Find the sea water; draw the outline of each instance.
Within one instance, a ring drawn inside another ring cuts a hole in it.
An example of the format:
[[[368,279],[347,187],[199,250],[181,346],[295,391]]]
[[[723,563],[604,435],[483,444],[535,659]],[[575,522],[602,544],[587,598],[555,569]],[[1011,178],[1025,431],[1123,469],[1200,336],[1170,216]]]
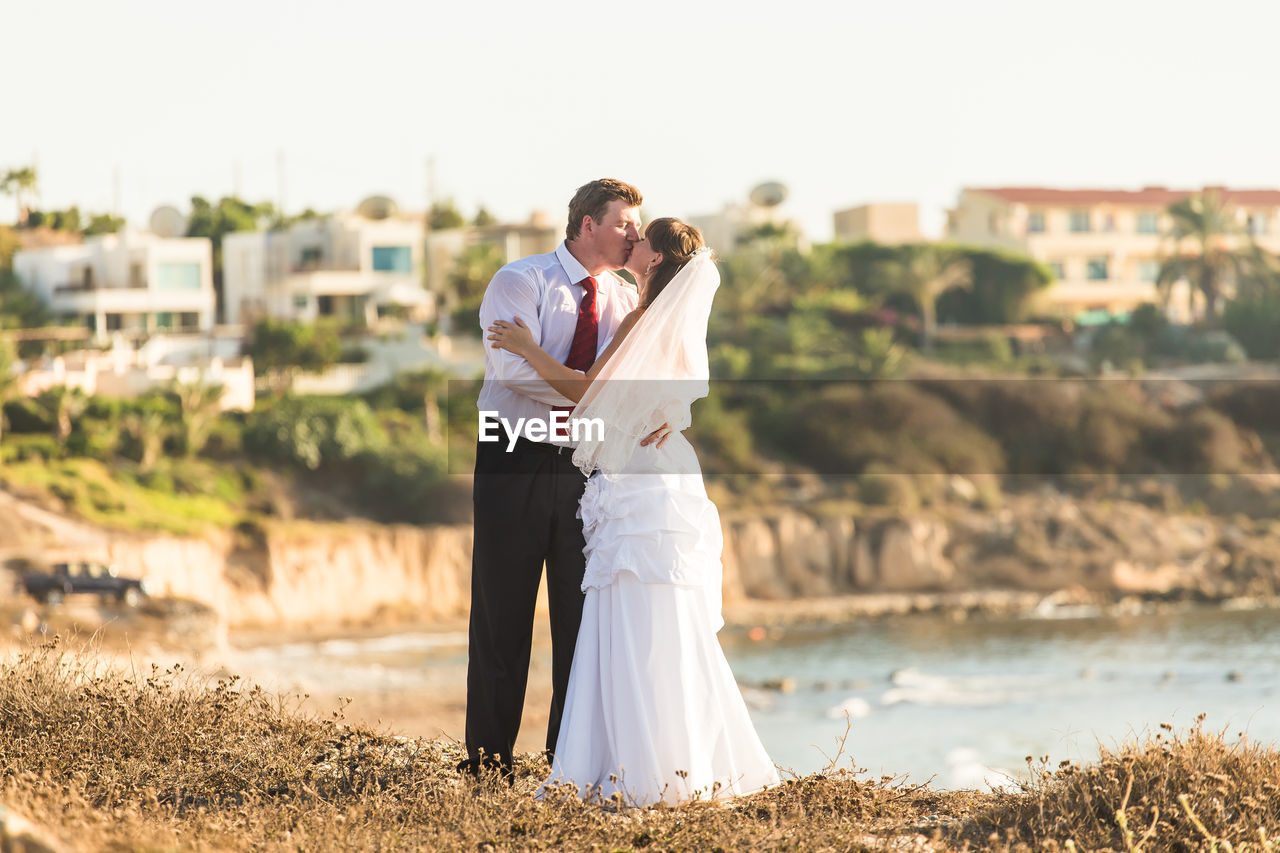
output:
[[[749,699],[758,731],[775,761],[803,773],[817,771],[835,759],[837,766],[863,768],[874,778],[885,773],[946,789],[1006,785],[1028,773],[1026,758],[1083,761],[1097,758],[1099,748],[1155,734],[1163,722],[1185,732],[1205,713],[1204,729],[1280,745],[1280,610],[1182,609],[1171,612],[966,621],[923,616],[861,622],[823,629],[797,629],[763,642],[728,642],[728,655]],[[757,686],[781,681],[791,692]]]
[[[721,642],[746,697],[757,729],[772,758],[783,768],[809,774],[831,765],[865,770],[872,779],[885,774],[942,788],[1005,786],[1027,773],[1026,758],[1083,761],[1095,759],[1099,748],[1156,733],[1163,722],[1185,732],[1204,713],[1204,730],[1280,745],[1280,610],[1184,607],[1118,615],[1078,609],[1025,618],[958,620],[926,615],[767,630],[763,640],[750,640],[747,630],[726,628]],[[318,640],[244,649],[236,662],[243,672],[275,688],[347,692],[456,688],[465,682],[466,634],[423,631],[382,636]],[[550,679],[550,649],[544,641],[535,645],[532,678]]]

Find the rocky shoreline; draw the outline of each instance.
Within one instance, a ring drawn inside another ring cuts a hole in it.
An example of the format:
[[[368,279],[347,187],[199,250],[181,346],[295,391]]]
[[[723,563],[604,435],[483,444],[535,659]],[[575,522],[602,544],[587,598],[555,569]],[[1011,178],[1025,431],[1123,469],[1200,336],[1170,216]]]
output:
[[[1134,500],[1078,500],[1047,489],[1007,498],[997,510],[962,505],[904,516],[856,508],[783,508],[725,515],[724,592],[726,615],[733,625],[835,620],[915,613],[1012,615],[1046,613],[1061,607],[1131,607],[1143,601],[1235,602],[1250,607],[1280,597],[1280,520],[1172,512]],[[466,617],[471,547],[469,526],[412,527],[351,523],[293,523],[266,526],[255,541],[233,532],[216,531],[201,539],[130,534],[98,528],[0,493],[0,510],[8,515],[5,556],[69,551],[116,563],[123,574],[146,577],[156,596],[194,601],[212,610],[221,642],[230,630],[319,631],[376,626],[450,624]]]

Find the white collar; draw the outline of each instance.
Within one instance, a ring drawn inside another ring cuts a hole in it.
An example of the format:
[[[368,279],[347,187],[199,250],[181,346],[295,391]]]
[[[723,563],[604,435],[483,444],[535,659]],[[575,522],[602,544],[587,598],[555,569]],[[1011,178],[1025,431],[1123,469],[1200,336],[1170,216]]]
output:
[[[585,268],[572,254],[568,249],[566,242],[562,241],[555,251],[557,257],[565,271],[571,284],[578,285],[590,275]],[[602,276],[594,276],[598,283]]]

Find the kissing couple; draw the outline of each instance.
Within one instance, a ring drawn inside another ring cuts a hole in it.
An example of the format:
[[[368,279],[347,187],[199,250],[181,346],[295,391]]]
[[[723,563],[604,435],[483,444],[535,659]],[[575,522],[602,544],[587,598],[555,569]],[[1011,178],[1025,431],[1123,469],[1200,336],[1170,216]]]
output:
[[[478,400],[482,425],[474,476],[474,534],[465,738],[468,757],[458,769],[475,773],[490,765],[509,775],[527,684],[537,592],[545,563],[551,626],[553,694],[546,742],[552,769],[538,796],[550,786],[573,785],[582,798],[644,806],[741,795],[778,783],[778,774],[757,736],[716,634],[721,627],[722,534],[718,512],[706,493],[696,453],[681,432],[690,424],[690,404],[708,393],[707,324],[720,273],[698,229],[671,217],[641,226],[641,192],[625,182],[602,178],[580,187],[569,204],[566,239],[554,252],[522,258],[499,269],[484,294],[479,321],[487,336],[485,379]],[[566,414],[588,428],[574,441],[554,427]],[[636,289],[614,272],[625,268],[635,278]]]

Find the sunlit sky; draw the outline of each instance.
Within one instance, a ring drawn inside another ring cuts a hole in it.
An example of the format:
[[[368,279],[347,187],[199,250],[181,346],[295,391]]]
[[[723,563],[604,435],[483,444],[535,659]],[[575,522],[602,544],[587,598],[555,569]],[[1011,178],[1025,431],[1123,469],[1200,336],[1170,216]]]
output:
[[[617,176],[641,186],[649,216],[712,213],[767,178],[782,181],[792,192],[785,208],[816,240],[830,237],[832,211],[871,201],[918,201],[926,230],[935,232],[962,185],[1280,187],[1280,118],[1273,107],[1280,85],[1280,4],[1272,0],[925,0],[755,3],[712,0],[612,3],[223,0],[219,2],[5,1],[0,8],[0,66],[7,84],[0,105],[0,169],[37,162],[43,208],[118,209],[139,226],[159,203],[185,207],[192,194],[278,201],[282,188],[286,210],[350,208],[370,193],[389,194],[408,210],[426,206],[429,158],[434,158],[435,190],[470,214],[481,203],[503,219],[522,220],[536,207],[560,217],[574,188],[595,176]],[[0,199],[0,221],[12,221],[17,207]]]

